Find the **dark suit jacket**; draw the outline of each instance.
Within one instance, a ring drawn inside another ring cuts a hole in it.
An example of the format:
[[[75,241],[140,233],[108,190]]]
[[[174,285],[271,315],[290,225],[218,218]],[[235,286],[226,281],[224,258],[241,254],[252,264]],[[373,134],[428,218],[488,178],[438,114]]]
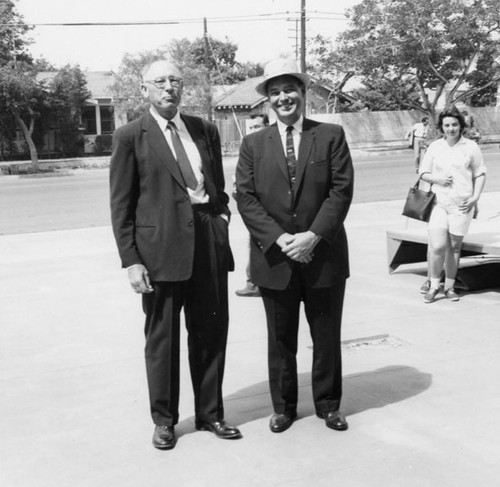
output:
[[[351,203],[353,191],[353,168],[349,150],[342,127],[333,124],[319,123],[305,118],[299,149],[294,190],[290,187],[287,165],[277,124],[245,137],[242,143],[236,174],[238,209],[251,235],[251,277],[254,284],[272,289],[284,289],[289,282],[293,265],[300,265],[287,258],[275,242],[279,236],[285,232],[293,234],[310,230],[322,238],[315,248],[313,261],[303,267],[308,285],[315,287],[327,287],[348,277],[349,271],[347,240],[343,223]]]
[[[148,111],[141,117],[117,129],[114,135],[110,171],[111,215],[113,229],[123,267],[141,263],[145,265],[152,281],[179,281],[189,279],[192,272],[194,245],[194,227],[192,206],[178,165],[157,123]],[[224,191],[224,178],[219,134],[215,126],[197,117],[180,115],[200,153],[206,191],[209,195],[211,207],[216,214],[229,214],[228,204],[229,198]],[[226,266],[231,271],[233,264],[228,242],[226,242],[228,254]]]

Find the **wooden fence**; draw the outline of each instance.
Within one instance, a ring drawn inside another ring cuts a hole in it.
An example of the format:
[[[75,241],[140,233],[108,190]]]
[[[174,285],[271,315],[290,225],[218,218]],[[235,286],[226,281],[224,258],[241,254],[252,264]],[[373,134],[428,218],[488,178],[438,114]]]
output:
[[[311,115],[310,118],[320,121],[340,124],[344,128],[348,142],[351,148],[365,148],[381,146],[401,146],[406,144],[405,134],[412,125],[421,120],[422,114],[416,111],[386,111],[382,112],[361,112]],[[500,107],[486,107],[482,108],[467,108],[468,112],[474,117],[475,123],[481,135],[481,142],[495,142],[500,141]],[[222,147],[225,154],[237,153],[242,138],[234,119],[230,118],[223,120],[215,120],[221,136]],[[241,132],[245,136],[245,120],[239,120]]]
[[[214,122],[218,129],[221,139],[222,150],[224,154],[232,154],[237,153],[242,139],[242,135],[246,134],[245,120],[238,120],[238,125],[234,118],[229,118],[227,119],[216,119]]]

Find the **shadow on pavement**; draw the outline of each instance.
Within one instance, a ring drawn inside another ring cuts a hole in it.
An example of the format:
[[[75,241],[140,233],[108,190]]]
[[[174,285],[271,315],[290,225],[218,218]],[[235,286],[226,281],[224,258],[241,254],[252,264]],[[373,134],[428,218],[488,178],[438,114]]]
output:
[[[373,371],[345,376],[343,383],[344,390],[341,410],[348,416],[361,413],[371,409],[381,408],[391,404],[406,400],[426,391],[432,385],[432,375],[404,365],[395,365],[377,369]],[[269,395],[268,381],[263,381],[242,389],[224,398],[227,424],[241,425],[270,416],[272,412],[272,407]],[[312,394],[309,373],[300,373],[299,378],[299,394],[298,419],[316,415],[312,400]],[[176,427],[179,436],[191,433],[195,431],[193,415],[181,421]]]

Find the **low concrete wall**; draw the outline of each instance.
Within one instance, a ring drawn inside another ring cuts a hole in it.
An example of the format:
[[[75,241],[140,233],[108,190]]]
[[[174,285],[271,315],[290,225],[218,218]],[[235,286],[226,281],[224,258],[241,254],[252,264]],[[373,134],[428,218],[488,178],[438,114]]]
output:
[[[405,136],[409,128],[422,118],[422,113],[415,111],[385,111],[383,112],[361,112],[311,115],[310,118],[324,122],[336,123],[343,126],[350,147],[359,149],[380,146],[407,146]],[[481,141],[486,142],[500,141],[500,107],[467,108],[468,112],[474,116],[475,126],[479,129],[481,136]]]
[[[495,142],[500,140],[500,106],[496,107],[472,108],[467,108],[467,111],[474,117],[474,124],[478,129],[481,135],[483,141],[493,141]]]
[[[89,157],[68,159],[42,160],[39,161],[39,168],[41,171],[52,172],[56,172],[62,170],[82,168],[104,168],[109,166],[110,156],[102,156],[98,157]],[[16,161],[0,162],[0,175],[28,174],[33,172],[31,160],[24,160],[22,161]]]

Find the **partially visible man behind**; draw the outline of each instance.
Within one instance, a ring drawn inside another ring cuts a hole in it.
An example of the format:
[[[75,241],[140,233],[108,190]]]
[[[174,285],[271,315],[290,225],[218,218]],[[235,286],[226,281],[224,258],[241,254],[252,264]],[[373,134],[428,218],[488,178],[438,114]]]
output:
[[[337,430],[347,430],[348,424],[339,408],[342,394],[342,368],[340,335],[345,286],[349,271],[347,237],[343,226],[353,195],[353,168],[349,149],[341,126],[304,119],[305,93],[310,77],[297,71],[294,62],[281,59],[266,64],[265,79],[256,88],[261,95],[267,96],[278,122],[243,139],[236,174],[239,211],[251,235],[251,279],[260,288],[267,317],[269,382],[274,411],[269,426],[272,432],[278,433],[289,429],[297,415],[298,383],[296,358],[298,343],[299,309],[303,300],[313,344],[312,389],[316,414],[325,421],[327,427]]]
[[[235,291],[235,295],[242,297],[260,297],[260,292],[257,286],[251,281],[250,274],[250,262],[248,261],[246,268],[246,275],[247,279],[244,287]],[[253,133],[266,127],[269,125],[269,117],[265,114],[253,114],[249,123],[248,127],[249,133]],[[236,199],[237,197],[236,187],[232,195]]]
[[[113,229],[123,267],[127,269],[132,290],[142,295],[142,303],[145,314],[145,353],[151,415],[154,423],[153,446],[166,450],[176,445],[175,427],[179,418],[179,357],[180,312],[183,307],[188,335],[189,363],[194,394],[196,429],[213,432],[219,439],[241,438],[240,430],[225,423],[222,396],[222,383],[228,327],[228,305],[227,274],[234,266],[228,239],[229,199],[224,190],[224,179],[219,135],[215,126],[197,117],[180,114],[178,109],[183,89],[183,80],[178,68],[166,60],[159,60],[144,68],[141,92],[150,103],[150,110],[139,118],[118,129],[114,136],[110,173],[111,213]]]
[[[416,123],[410,128],[406,134],[406,138],[408,139],[410,147],[412,147],[414,152],[414,160],[416,172],[418,173],[422,155],[422,153],[426,146],[426,141],[428,133],[429,124],[428,117],[422,117],[421,122]]]
[[[249,130],[249,133],[253,133],[258,131],[268,126],[269,124],[269,119],[267,115],[265,114],[254,114],[250,116],[250,122],[248,126]]]

